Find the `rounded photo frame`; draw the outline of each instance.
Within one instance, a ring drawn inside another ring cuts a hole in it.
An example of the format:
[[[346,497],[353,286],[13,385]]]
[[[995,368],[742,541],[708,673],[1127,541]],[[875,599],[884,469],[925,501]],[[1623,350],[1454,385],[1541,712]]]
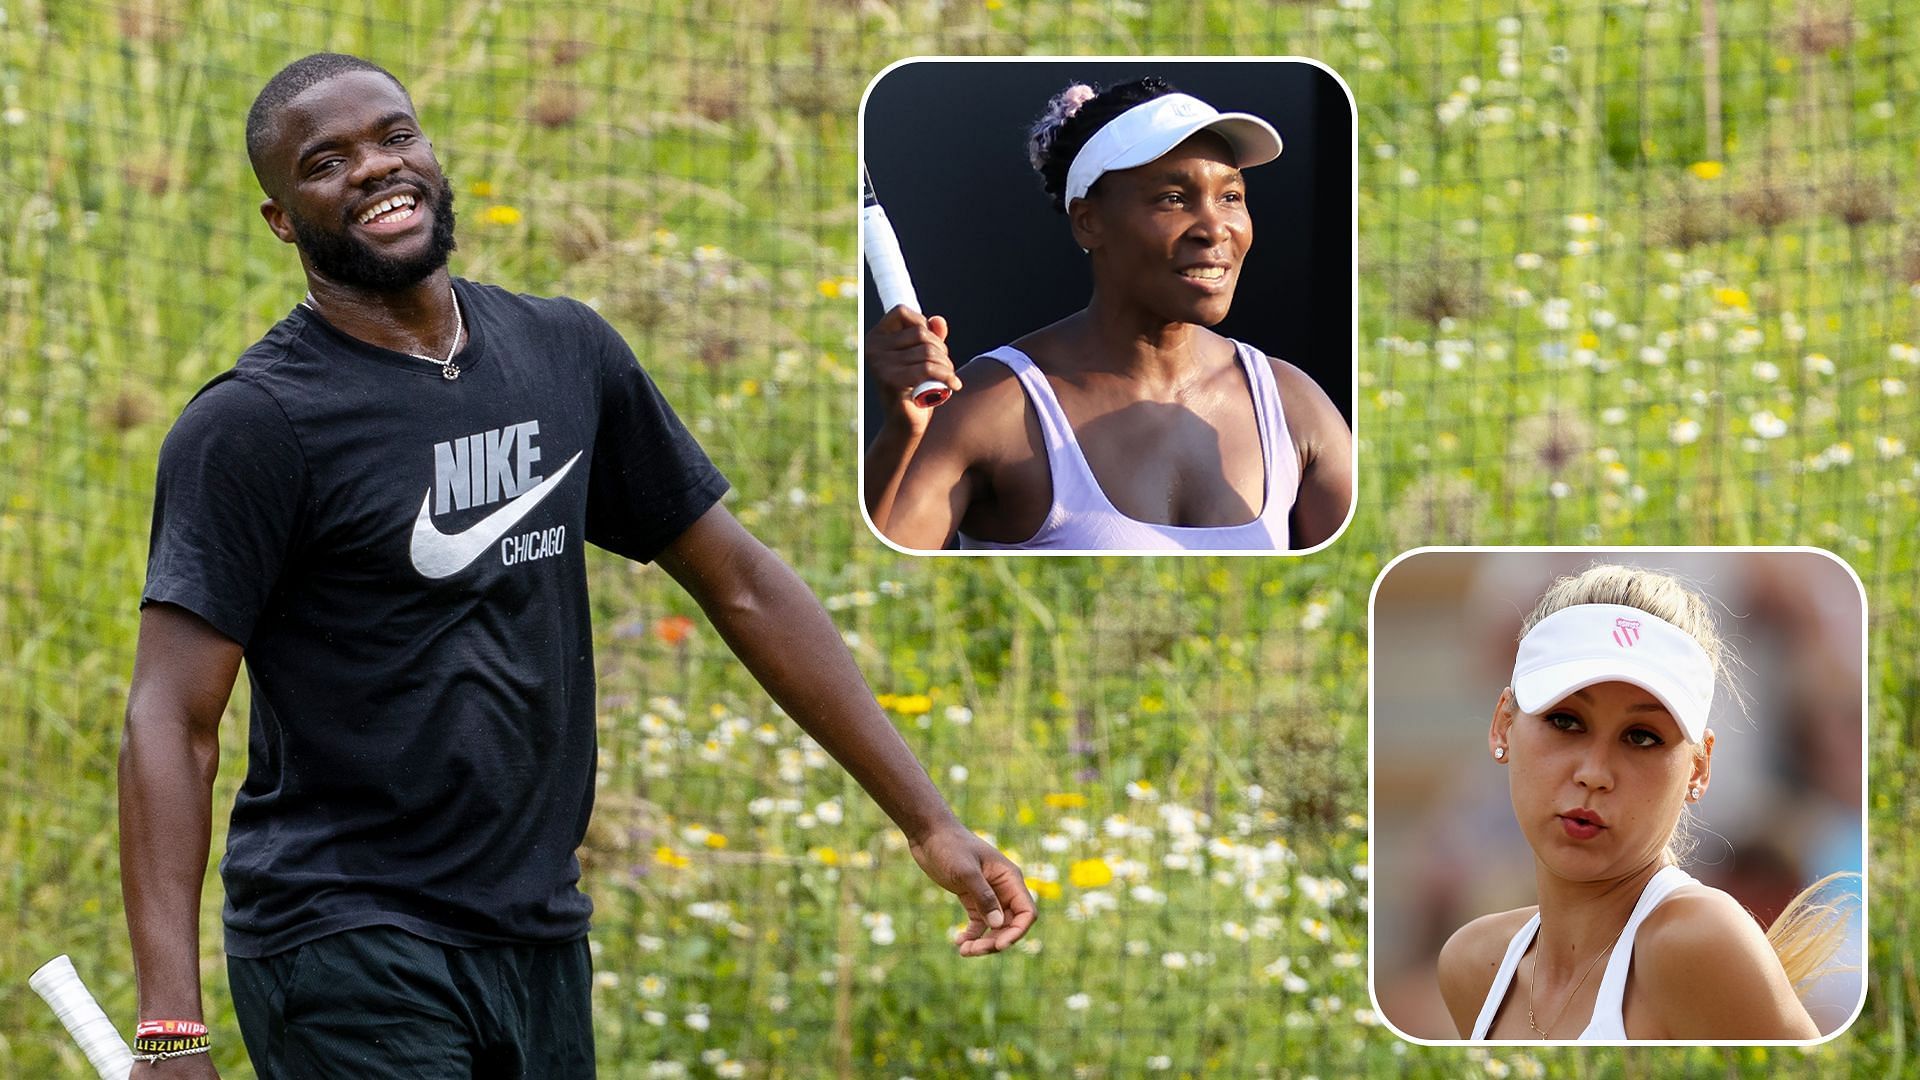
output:
[[[1866,911],[1866,599],[1856,573],[1836,555],[1814,548],[1423,548],[1398,556],[1376,578],[1370,605],[1369,987],[1381,1020],[1400,1037],[1423,1044],[1681,1045],[1818,1044],[1845,1032],[1863,1008]],[[1738,918],[1765,929],[1813,883],[1797,909],[1832,950],[1792,992],[1818,1033],[1799,1037],[1753,1036],[1770,1015],[1758,1009],[1724,1020],[1728,1035],[1698,1029],[1699,1019],[1652,1015],[1658,963],[1632,960],[1636,933],[1657,941],[1663,899],[1687,896],[1665,919],[1710,912],[1708,937],[1762,945]],[[1550,965],[1535,1011],[1527,1001],[1550,921],[1572,959]],[[1716,684],[1710,712],[1675,686],[1687,677]],[[1717,637],[1724,663],[1710,664],[1686,642]],[[1648,612],[1675,600],[1671,582],[1702,603]],[[1591,917],[1604,905],[1623,926]],[[1572,926],[1600,927],[1583,940]]]

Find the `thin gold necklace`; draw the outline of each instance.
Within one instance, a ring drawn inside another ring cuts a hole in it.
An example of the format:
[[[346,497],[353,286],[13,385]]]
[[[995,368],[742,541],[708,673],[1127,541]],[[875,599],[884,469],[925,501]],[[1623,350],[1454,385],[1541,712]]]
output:
[[[1616,944],[1624,929],[1624,925],[1608,945],[1597,954],[1564,1000],[1560,1010],[1544,1029],[1535,1021],[1534,992],[1537,984],[1538,950],[1533,955],[1529,981],[1528,1018],[1529,1026],[1544,1039],[1549,1039],[1548,1029],[1557,1024],[1601,958],[1607,955]]]

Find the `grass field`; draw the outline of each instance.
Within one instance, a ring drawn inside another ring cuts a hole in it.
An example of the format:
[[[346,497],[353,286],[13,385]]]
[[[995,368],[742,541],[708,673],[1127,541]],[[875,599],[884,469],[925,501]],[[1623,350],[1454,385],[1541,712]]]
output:
[[[1916,453],[1920,453],[1920,125],[1899,105],[1920,92],[1920,26],[1894,0],[1592,3],[1075,3],[726,0],[699,2],[0,0],[0,906],[0,1074],[71,1075],[83,1065],[24,980],[49,955],[69,951],[115,1018],[134,1010],[115,849],[113,776],[158,443],[183,402],[298,299],[296,261],[261,226],[238,129],[251,95],[281,63],[321,47],[368,54],[408,81],[459,194],[463,276],[593,301],[619,327],[734,482],[733,512],[792,562],[828,603],[891,713],[967,821],[1013,851],[1035,881],[1045,921],[1015,955],[961,965],[942,940],[959,910],[924,884],[880,815],[767,703],[682,595],[656,571],[595,559],[603,759],[599,806],[584,853],[596,917],[597,1023],[603,1076],[1914,1076],[1917,692]],[[1378,567],[1410,545],[1462,543],[1807,543],[1834,549],[1866,580],[1872,605],[1872,968],[1868,1008],[1848,1035],[1817,1050],[1463,1051],[1406,1047],[1375,1021],[1365,987],[1365,609]],[[854,108],[868,76],[900,55],[978,53],[1311,54],[1343,73],[1358,99],[1361,167],[1360,511],[1338,544],[1306,560],[910,560],[869,537],[854,501]],[[203,928],[209,1003],[225,1076],[247,1076],[218,953],[218,884],[210,880]],[[216,807],[229,805],[245,751],[244,701],[234,703]]]

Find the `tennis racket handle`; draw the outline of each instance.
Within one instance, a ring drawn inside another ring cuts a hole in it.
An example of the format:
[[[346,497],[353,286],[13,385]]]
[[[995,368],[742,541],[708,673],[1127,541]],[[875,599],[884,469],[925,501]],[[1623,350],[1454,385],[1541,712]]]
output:
[[[79,977],[67,955],[62,953],[29,976],[29,986],[44,999],[81,1049],[101,1080],[127,1080],[133,1065],[131,1053],[108,1018],[104,1014]]]
[[[862,208],[865,227],[865,255],[869,270],[884,311],[903,305],[919,313],[921,309],[896,234],[882,208],[876,204]],[[911,398],[920,407],[929,408],[939,405],[952,395],[946,384],[936,380],[925,380],[913,388]]]
[[[918,313],[922,310],[916,294],[895,232],[883,209],[877,204],[863,208],[862,216],[865,227],[864,253],[883,311],[904,305]]]

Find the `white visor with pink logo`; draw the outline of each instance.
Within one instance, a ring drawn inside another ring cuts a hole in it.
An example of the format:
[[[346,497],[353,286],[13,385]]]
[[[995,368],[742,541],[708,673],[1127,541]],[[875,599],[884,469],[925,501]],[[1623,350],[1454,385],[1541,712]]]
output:
[[[1540,620],[1520,641],[1511,683],[1518,707],[1527,713],[1539,713],[1580,689],[1606,682],[1625,682],[1647,690],[1665,706],[1689,741],[1700,744],[1706,731],[1715,683],[1712,663],[1703,647],[1690,635],[1666,621],[1637,608],[1606,603],[1570,606]]]

